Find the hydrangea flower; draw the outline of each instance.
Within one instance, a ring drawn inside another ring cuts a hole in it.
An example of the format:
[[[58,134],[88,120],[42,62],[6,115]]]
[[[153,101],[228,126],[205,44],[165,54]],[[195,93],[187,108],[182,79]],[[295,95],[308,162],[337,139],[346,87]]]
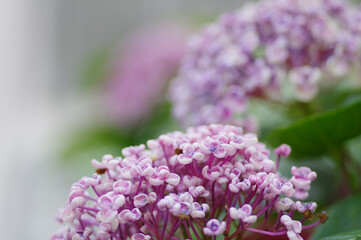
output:
[[[84,177],[72,185],[64,208],[60,209],[57,220],[66,225],[52,236],[52,240],[69,239],[114,240],[119,239],[147,240],[156,239],[164,240],[195,239],[200,240],[212,235],[214,239],[219,235],[232,239],[239,239],[243,232],[247,232],[247,239],[254,234],[262,234],[266,236],[287,236],[291,239],[301,239],[301,230],[313,227],[326,220],[327,216],[323,213],[317,215],[321,218],[307,225],[307,221],[311,221],[317,206],[315,202],[302,202],[305,196],[296,194],[301,188],[307,195],[311,183],[317,176],[308,167],[292,168],[293,177],[289,179],[283,178],[277,171],[276,163],[270,159],[270,152],[263,143],[259,142],[255,134],[243,134],[242,128],[226,125],[213,125],[189,128],[186,133],[178,132],[169,133],[147,142],[147,147],[143,145],[123,149],[123,156],[119,157],[105,155],[101,161],[94,160],[90,163],[95,167],[97,173],[90,177]],[[281,145],[285,151],[276,150],[278,159],[289,155],[289,146]],[[293,219],[297,211],[305,217],[299,220]],[[272,210],[278,216],[276,220],[270,217]],[[231,225],[237,226],[235,230],[231,230]]]
[[[351,67],[360,60],[361,36],[361,12],[358,7],[347,5],[347,1],[337,0],[263,0],[256,3],[249,3],[239,10],[223,14],[217,21],[204,27],[202,31],[192,37],[188,43],[187,50],[182,62],[179,74],[174,80],[170,92],[170,97],[175,106],[173,111],[176,118],[185,125],[194,125],[214,123],[230,123],[244,126],[246,130],[255,131],[255,123],[247,112],[247,106],[250,98],[262,98],[277,101],[289,100],[290,96],[283,96],[281,88],[293,89],[292,100],[309,101],[313,99],[317,93],[322,79],[322,85],[332,84],[337,79],[349,72]]]
[[[124,126],[128,126],[138,121],[143,117],[147,115],[160,99],[167,83],[176,72],[179,66],[181,58],[185,50],[185,40],[189,30],[179,24],[162,24],[144,29],[137,32],[125,42],[115,57],[115,63],[111,70],[112,72],[107,84],[107,104],[111,116],[117,124]]]

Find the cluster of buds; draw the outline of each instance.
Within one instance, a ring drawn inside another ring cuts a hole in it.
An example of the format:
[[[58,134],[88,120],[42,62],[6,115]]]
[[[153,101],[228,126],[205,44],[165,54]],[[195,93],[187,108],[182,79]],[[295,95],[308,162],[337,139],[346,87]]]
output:
[[[282,97],[282,88],[292,89],[296,101],[311,101],[318,92],[321,78],[325,78],[329,81],[322,81],[323,86],[333,83],[349,72],[355,62],[359,62],[361,43],[361,11],[355,6],[349,6],[346,1],[338,0],[264,0],[257,3],[251,3],[234,12],[223,14],[216,22],[206,26],[202,32],[191,38],[177,78],[174,79],[170,94],[170,98],[175,105],[173,114],[185,125],[195,125],[215,123],[228,123],[249,127],[254,127],[247,112],[249,98],[265,98],[279,101]]]
[[[186,133],[175,132],[164,135],[155,140],[149,140],[147,144],[123,149],[122,157],[104,156],[101,162],[93,160],[92,164],[96,169],[96,173],[91,177],[84,177],[72,185],[65,207],[60,210],[57,219],[65,224],[51,239],[70,239],[74,240],[97,239],[167,240],[192,239],[214,239],[220,235],[226,239],[239,239],[247,231],[247,238],[252,235],[287,236],[291,239],[302,239],[300,235],[301,231],[315,226],[327,218],[325,214],[321,214],[319,221],[312,218],[317,206],[315,202],[303,202],[307,197],[311,182],[316,179],[316,173],[305,167],[292,167],[292,179],[283,178],[277,170],[280,158],[289,156],[291,150],[289,146],[283,145],[276,149],[277,161],[270,160],[270,153],[254,134],[244,134],[241,128],[228,125],[214,125],[189,128]],[[296,211],[304,214],[303,220],[294,220]],[[312,220],[309,225],[304,223]]]

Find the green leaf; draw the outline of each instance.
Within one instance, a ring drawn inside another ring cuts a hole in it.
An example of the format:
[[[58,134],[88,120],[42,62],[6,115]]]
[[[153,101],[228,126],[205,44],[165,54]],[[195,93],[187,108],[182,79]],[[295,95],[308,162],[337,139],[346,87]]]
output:
[[[112,154],[117,156],[121,154],[121,149],[134,144],[134,140],[131,133],[122,132],[115,128],[98,126],[90,129],[85,129],[81,131],[74,134],[65,147],[64,156],[63,154],[64,161],[69,162],[79,161],[84,163],[85,162],[89,163],[91,159],[95,158],[99,160],[105,154]]]
[[[113,126],[101,125],[89,126],[84,129],[74,133],[67,142],[64,150],[63,157],[64,162],[73,164],[77,162],[80,164],[89,165],[90,160],[94,158],[99,160],[105,154],[111,154],[115,156],[119,156],[123,148],[130,146],[142,144],[146,144],[147,140],[160,137],[158,136],[160,135],[177,129],[177,125],[171,114],[171,107],[169,103],[163,103],[156,107],[150,116],[131,128],[123,129]]]
[[[356,88],[353,86],[340,86],[340,87],[324,92],[317,98],[316,98],[314,102],[325,110],[333,109],[333,108],[341,106],[345,106],[353,103],[357,101],[360,101],[361,97],[361,90],[360,88]]]
[[[318,226],[312,238],[313,240],[321,239],[325,237],[330,236],[337,234],[361,229],[361,195],[357,194],[346,199],[334,205],[327,211],[329,218],[324,224]],[[329,239],[337,239],[339,238],[326,238]],[[345,238],[340,238],[341,239]]]
[[[361,134],[361,99],[349,105],[321,113],[312,115],[295,122],[286,127],[272,131],[266,138],[267,142],[276,147],[283,143],[286,143],[292,147],[292,157],[313,157],[321,155],[331,150],[338,149],[345,141],[353,138]]]
[[[141,141],[136,142],[136,144],[145,143],[149,139],[158,138],[159,135],[178,130],[181,130],[176,120],[172,116],[172,111],[171,113],[172,107],[169,102],[163,102],[154,107],[152,114],[142,121],[137,125],[134,138]]]
[[[86,89],[91,89],[96,88],[102,85],[107,79],[107,74],[109,74],[109,64],[111,52],[111,48],[107,47],[99,50],[93,54],[85,64],[83,72],[81,72],[81,82],[82,86]]]
[[[329,237],[326,237],[321,240],[361,240],[361,229],[359,230],[358,230],[350,232],[340,234]]]

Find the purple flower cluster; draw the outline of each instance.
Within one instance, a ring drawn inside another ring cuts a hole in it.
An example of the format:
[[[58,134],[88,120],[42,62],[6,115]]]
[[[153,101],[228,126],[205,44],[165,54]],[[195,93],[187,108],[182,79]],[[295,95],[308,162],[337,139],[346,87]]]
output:
[[[138,121],[149,113],[154,106],[161,98],[168,81],[172,78],[177,71],[182,57],[185,51],[185,45],[188,32],[185,27],[178,24],[165,24],[156,26],[149,27],[138,32],[128,39],[117,54],[115,66],[113,66],[113,72],[108,82],[107,91],[107,99],[110,113],[116,123],[123,126],[128,126]]]
[[[301,202],[307,198],[311,183],[316,177],[316,173],[305,167],[292,167],[292,179],[283,178],[276,170],[280,158],[289,156],[290,146],[283,145],[276,149],[277,164],[270,159],[270,153],[254,134],[243,134],[242,129],[228,125],[211,125],[189,128],[186,133],[175,132],[164,135],[155,140],[149,140],[147,144],[123,149],[122,157],[104,156],[101,162],[93,160],[92,164],[97,170],[93,177],[84,177],[72,185],[65,207],[60,210],[57,219],[66,225],[53,235],[51,239],[70,239],[74,240],[89,239],[130,239],[134,240],[167,239],[209,239],[205,236],[224,235],[225,239],[238,239],[247,230],[247,236],[254,234],[262,234],[270,236],[287,236],[291,239],[302,239],[299,235],[303,229],[310,228],[326,220],[326,215],[320,214],[321,219],[309,225],[303,225],[306,219],[310,219],[317,206],[315,202]],[[296,212],[304,213],[304,218],[299,221],[293,219]],[[272,212],[276,213],[276,218],[270,216]]]
[[[317,94],[321,78],[328,78],[321,84],[328,84],[349,72],[355,61],[360,59],[361,34],[361,11],[355,6],[348,6],[346,1],[338,0],[264,0],[260,2],[248,4],[237,11],[224,14],[215,22],[205,27],[202,32],[191,38],[177,78],[173,80],[170,96],[175,105],[173,114],[185,125],[194,125],[214,123],[231,123],[247,127],[251,124],[247,112],[248,98],[253,97],[272,99],[278,101],[282,100],[282,88],[292,89],[296,100],[309,101]]]

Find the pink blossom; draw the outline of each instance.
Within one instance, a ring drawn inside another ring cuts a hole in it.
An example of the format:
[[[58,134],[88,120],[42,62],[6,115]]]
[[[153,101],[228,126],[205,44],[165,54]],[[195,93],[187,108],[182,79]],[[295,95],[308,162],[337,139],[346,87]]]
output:
[[[132,182],[130,181],[125,181],[121,179],[115,182],[114,181],[113,188],[115,193],[119,193],[124,195],[128,195],[132,190]]]
[[[289,182],[283,183],[279,180],[278,179],[274,179],[269,186],[270,186],[270,190],[275,194],[277,195],[281,195],[282,193],[286,195],[287,197],[291,197],[295,194],[295,190],[293,189],[293,185]]]
[[[215,236],[220,235],[225,231],[226,223],[227,222],[221,221],[223,222],[218,222],[220,221],[216,219],[212,219],[208,221],[206,227],[202,229],[204,233],[209,236]]]
[[[135,208],[131,210],[126,209],[120,212],[118,216],[117,216],[120,223],[123,224],[132,221],[136,221],[140,219],[142,214],[141,213],[138,208]]]
[[[286,144],[282,144],[282,145],[275,149],[274,152],[277,155],[279,155],[286,158],[290,155],[291,151],[291,150],[290,146]]]
[[[283,198],[278,200],[277,200],[275,204],[275,206],[276,210],[281,211],[286,211],[290,209],[293,209],[294,203],[294,201],[292,199],[288,198]]]
[[[139,175],[144,176],[148,176],[152,175],[154,170],[151,164],[152,160],[148,157],[144,156],[140,158],[139,159],[133,156],[134,157],[128,157],[123,159],[122,163],[121,163],[123,168],[121,169],[122,173],[126,178],[130,179],[134,177],[138,177]]]
[[[168,167],[164,166],[160,166],[162,167],[155,168],[154,173],[149,179],[150,183],[155,186],[161,185],[165,182],[172,185],[176,185],[180,182],[180,178],[177,174],[173,173],[170,173]]]
[[[188,190],[191,195],[195,198],[200,197],[208,197],[209,195],[209,191],[208,191],[202,186],[195,186],[197,187],[191,186]]]
[[[112,223],[116,218],[118,214],[118,212],[111,209],[104,209],[100,211],[99,211],[97,215],[97,219],[99,222],[106,223]]]
[[[151,111],[162,98],[162,93],[171,77],[175,74],[177,70],[184,52],[185,43],[185,39],[188,34],[188,30],[179,24],[160,24],[162,25],[148,27],[137,32],[128,39],[124,43],[114,57],[115,60],[112,67],[110,76],[107,83],[106,97],[109,114],[116,123],[124,127],[133,125],[149,114]]]
[[[244,191],[242,192],[249,190],[251,186],[251,182],[247,179],[243,180],[242,182],[237,178],[233,178],[231,184],[230,182],[229,187],[230,191],[236,193],[240,191]]]
[[[298,168],[296,167],[292,167],[291,172],[293,176],[291,179],[291,181],[296,187],[303,188],[309,185],[310,183],[316,179],[317,175],[316,173],[312,171],[307,167],[302,167]]]
[[[302,226],[301,222],[292,220],[288,215],[283,215],[281,218],[281,222],[286,226],[287,230],[287,235],[289,239],[290,240],[300,240],[304,239],[298,234],[302,232]]]
[[[194,202],[192,205],[192,211],[190,215],[194,218],[203,218],[205,217],[205,213],[209,210],[209,208],[208,204],[199,204],[198,202]]]
[[[204,178],[208,179],[213,182],[214,181],[218,179],[223,173],[223,169],[221,167],[217,166],[215,166],[211,168],[208,167],[210,166],[205,166],[202,171],[202,174]]]
[[[226,156],[227,154],[226,150],[219,141],[213,139],[209,137],[207,137],[205,141],[201,143],[200,147],[204,153],[209,154],[213,154],[218,158],[222,158]]]
[[[120,160],[121,159],[116,159],[111,155],[105,155],[102,159],[101,163],[95,160],[92,160],[91,163],[93,167],[100,169],[109,169],[111,170],[115,168],[119,164]]]
[[[233,207],[231,209],[230,207],[229,213],[232,219],[239,219],[243,221],[245,223],[253,223],[257,221],[257,216],[255,215],[251,215],[253,210],[251,205],[247,204],[244,204],[241,208],[237,209]]]
[[[139,194],[134,197],[134,205],[136,208],[140,208],[146,205],[149,201],[149,199],[147,195],[143,193]]]
[[[114,193],[115,192],[110,192],[106,194],[105,194],[98,199],[98,203],[101,209],[111,209],[115,210],[118,209],[123,206],[125,202],[125,198],[123,195]]]
[[[299,201],[297,201],[294,206],[296,210],[297,209],[300,213],[303,213],[308,210],[312,213],[315,212],[315,211],[317,207],[317,203],[313,202],[307,202],[303,203]]]
[[[188,164],[192,162],[193,160],[194,159],[200,161],[204,159],[205,155],[198,150],[196,150],[196,148],[190,144],[184,144],[182,148],[183,152],[182,154],[178,155],[178,162],[182,164]]]
[[[148,235],[143,234],[141,233],[137,233],[133,235],[131,239],[132,240],[151,240],[151,237]]]

